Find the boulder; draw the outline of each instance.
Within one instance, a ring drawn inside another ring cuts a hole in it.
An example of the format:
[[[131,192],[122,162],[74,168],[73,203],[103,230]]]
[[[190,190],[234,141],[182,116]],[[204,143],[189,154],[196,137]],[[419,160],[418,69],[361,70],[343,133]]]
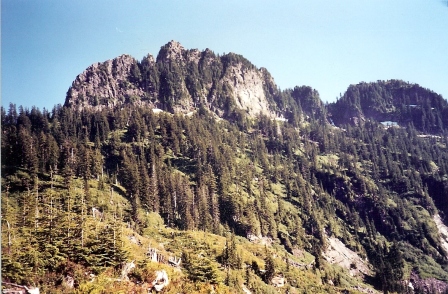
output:
[[[167,274],[165,270],[160,270],[162,271],[156,271],[155,274],[155,278],[150,284],[150,285],[149,289],[153,289],[157,292],[159,292],[169,284],[168,274]]]
[[[284,277],[280,276],[274,276],[276,277],[272,278],[271,282],[273,286],[279,288],[284,287],[286,283],[286,279]]]

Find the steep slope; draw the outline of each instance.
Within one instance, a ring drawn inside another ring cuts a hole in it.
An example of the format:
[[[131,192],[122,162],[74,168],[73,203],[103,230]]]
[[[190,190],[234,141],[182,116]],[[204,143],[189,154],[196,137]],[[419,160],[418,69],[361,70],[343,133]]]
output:
[[[141,88],[130,81],[134,78],[138,65],[137,61],[129,55],[123,55],[112,60],[109,60],[102,63],[96,63],[88,67],[84,72],[77,76],[67,93],[66,105],[78,110],[87,109],[95,109],[100,110],[105,107],[113,107],[118,106],[130,100],[134,97],[142,96],[144,92]]]

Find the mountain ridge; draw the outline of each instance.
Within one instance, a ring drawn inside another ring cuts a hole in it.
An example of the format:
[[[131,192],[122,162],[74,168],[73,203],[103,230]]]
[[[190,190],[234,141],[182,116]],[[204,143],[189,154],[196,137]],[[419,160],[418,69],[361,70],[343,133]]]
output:
[[[98,110],[122,106],[129,103],[172,112],[187,113],[204,108],[221,118],[238,119],[245,115],[252,117],[263,115],[273,118],[297,119],[291,117],[292,113],[303,110],[308,115],[319,115],[324,123],[333,123],[338,126],[345,124],[358,124],[370,118],[378,122],[392,122],[405,126],[412,123],[417,130],[427,133],[441,133],[448,125],[448,104],[442,96],[417,84],[413,84],[398,80],[366,82],[350,85],[344,94],[336,102],[324,104],[316,90],[306,86],[296,87],[290,90],[280,91],[271,74],[263,67],[257,68],[241,55],[230,53],[219,56],[210,50],[186,49],[178,42],[170,41],[161,48],[156,58],[149,54],[139,61],[128,55],[122,55],[113,59],[91,65],[75,79],[68,91],[64,105],[79,110],[86,108]],[[423,123],[428,115],[428,124]]]
[[[215,55],[211,50],[207,49],[201,52],[197,49],[187,50],[177,41],[172,41],[161,47],[156,59],[150,55],[145,56],[140,63],[128,55],[124,55],[101,63],[97,63],[89,67],[77,77],[68,91],[64,105],[78,110],[87,107],[99,110],[105,107],[115,107],[128,103],[158,107],[169,111],[188,112],[204,107],[214,112],[221,117],[229,117],[236,108],[244,111],[251,115],[263,114],[273,116],[273,110],[266,97],[269,90],[275,89],[276,85],[271,76],[264,68],[258,69],[243,57],[232,53],[226,54],[221,57]],[[222,97],[222,91],[227,95]]]
[[[363,82],[355,85],[350,85],[344,95],[334,103],[330,104],[330,111],[333,112],[332,119],[337,124],[357,123],[366,119],[373,119],[377,121],[392,121],[401,124],[405,126],[411,123],[420,131],[435,133],[441,133],[448,125],[448,103],[442,96],[417,84],[412,84],[399,80],[391,80],[387,81],[380,81],[368,83]],[[428,116],[428,125],[425,121]]]

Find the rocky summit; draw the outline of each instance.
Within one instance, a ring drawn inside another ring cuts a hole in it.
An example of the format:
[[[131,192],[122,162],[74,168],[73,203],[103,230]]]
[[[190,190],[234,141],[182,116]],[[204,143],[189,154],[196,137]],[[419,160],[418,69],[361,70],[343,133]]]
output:
[[[148,55],[140,62],[126,54],[111,60],[94,64],[78,75],[67,93],[65,106],[78,110],[86,108],[96,110],[100,110],[104,108],[113,108],[128,103],[147,106],[170,111],[187,113],[203,107],[212,111],[222,118],[230,116],[236,111],[243,111],[250,115],[264,114],[270,116],[275,114],[275,105],[271,105],[269,98],[276,86],[270,74],[263,68],[258,69],[242,56],[231,53],[220,56],[214,54],[211,50],[207,49],[202,52],[196,49],[188,50],[176,41],[171,41],[162,47],[155,61],[152,55]]]

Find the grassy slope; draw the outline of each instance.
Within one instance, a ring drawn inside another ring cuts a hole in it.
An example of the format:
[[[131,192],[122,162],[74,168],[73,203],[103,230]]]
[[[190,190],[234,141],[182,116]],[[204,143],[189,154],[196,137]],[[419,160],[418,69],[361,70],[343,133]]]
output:
[[[163,293],[209,293],[213,289],[218,293],[241,293],[245,287],[255,293],[279,293],[272,285],[268,285],[252,270],[245,268],[255,262],[261,270],[265,268],[264,260],[267,254],[272,254],[276,273],[284,276],[288,283],[279,292],[301,293],[305,291],[316,293],[337,293],[344,289],[350,289],[354,291],[354,286],[361,284],[360,280],[355,280],[349,276],[348,271],[325,263],[322,270],[316,270],[310,265],[315,257],[305,251],[295,256],[290,254],[280,245],[274,242],[271,246],[249,242],[246,238],[236,236],[235,241],[238,255],[241,261],[241,268],[233,269],[226,269],[218,262],[224,250],[226,242],[226,237],[200,231],[182,231],[165,227],[162,218],[157,214],[140,211],[141,219],[146,228],[139,234],[130,228],[128,222],[120,222],[121,234],[121,242],[128,254],[127,261],[135,260],[137,267],[130,276],[131,281],[116,281],[120,274],[118,269],[106,269],[91,281],[85,278],[79,281],[79,286],[74,290],[65,289],[62,285],[54,286],[49,285],[41,286],[41,290],[50,293],[67,292],[88,293],[107,293],[111,291],[115,293],[128,293],[132,291],[142,294],[156,271],[164,268],[168,273],[170,280],[170,284]],[[102,189],[98,188],[99,182],[95,180],[89,180],[89,191],[92,196],[92,206],[103,212],[104,216],[102,220],[92,218],[91,210],[87,213],[85,225],[86,229],[86,235],[92,235],[94,229],[105,225],[113,219],[114,214],[125,220],[130,212],[130,203],[124,196],[124,191],[122,187],[105,183]],[[183,253],[188,253],[195,259],[206,259],[210,261],[217,274],[217,283],[200,282],[191,280],[183,267],[177,269],[164,264],[151,262],[146,255],[148,247],[155,248],[166,257],[171,256],[181,257]],[[45,196],[51,194],[64,193],[62,178],[57,176],[53,182],[54,190],[50,189],[50,179],[41,174],[40,187],[40,194]],[[3,192],[2,198],[4,206],[7,200],[12,212],[18,209],[17,200],[24,191],[12,190],[7,197]],[[12,185],[20,183],[22,178],[27,176],[26,172],[22,171],[15,177],[10,177],[6,180]],[[78,195],[83,192],[81,179],[75,179],[73,183],[73,194]],[[309,266],[297,268],[293,266],[286,266],[285,257],[300,264]],[[281,185],[277,185],[271,188],[275,194],[281,193],[282,189]],[[131,239],[138,239],[141,244],[134,243]],[[330,285],[338,279],[338,286]],[[230,240],[230,231],[227,239]]]

